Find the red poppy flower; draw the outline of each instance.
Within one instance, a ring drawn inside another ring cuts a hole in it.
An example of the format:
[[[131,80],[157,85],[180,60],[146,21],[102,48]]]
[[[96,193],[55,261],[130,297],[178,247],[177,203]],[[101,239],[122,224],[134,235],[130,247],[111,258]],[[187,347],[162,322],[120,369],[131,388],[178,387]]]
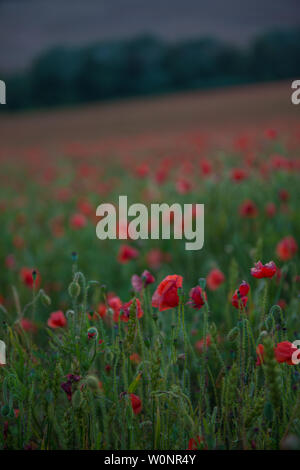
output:
[[[257,357],[256,365],[258,366],[262,364],[264,361],[264,346],[261,344],[259,344],[256,349]]]
[[[122,303],[119,297],[115,296],[108,299],[108,303],[109,307],[113,310],[113,320],[114,322],[118,322],[120,310],[122,305]]]
[[[254,218],[255,217],[258,215],[258,210],[255,204],[250,200],[246,200],[240,205],[239,212],[242,217]]]
[[[28,267],[22,267],[20,271],[20,275],[21,279],[26,286],[33,289],[34,284],[36,288],[38,288],[41,282],[41,277],[38,271],[34,269],[26,268]]]
[[[202,353],[204,348],[204,340],[202,337],[202,339],[196,342],[195,345],[195,349],[200,353]],[[211,344],[211,337],[212,336],[208,335],[206,337],[206,347],[208,348]]]
[[[224,282],[225,278],[224,274],[219,270],[219,269],[215,268],[211,270],[207,276],[206,280],[208,288],[211,290],[215,290]]]
[[[167,253],[163,253],[160,249],[155,249],[150,250],[147,255],[147,262],[151,269],[158,270],[164,262],[168,262],[171,260],[171,256]]]
[[[277,244],[276,251],[277,256],[283,261],[287,261],[291,259],[296,253],[298,249],[298,246],[296,241],[292,236],[288,236],[284,238]]]
[[[213,170],[211,162],[207,159],[202,159],[200,162],[200,166],[201,172],[203,176],[207,176],[211,175],[211,174]]]
[[[272,261],[269,262],[264,265],[259,260],[256,264],[255,262],[255,267],[251,269],[251,275],[256,278],[271,278],[276,274],[277,268],[274,262]]]
[[[131,404],[134,414],[136,415],[140,413],[141,413],[142,409],[142,402],[140,398],[136,395],[131,393],[130,396]]]
[[[189,439],[188,448],[188,450],[195,450],[199,449],[199,448],[204,441],[203,437],[202,437],[198,435],[196,438],[197,439],[191,438]]]
[[[276,205],[274,203],[270,202],[271,203],[266,204],[265,209],[266,215],[271,218],[272,217],[275,215],[276,211]]]
[[[285,189],[281,189],[278,194],[279,198],[282,202],[286,202],[290,199],[290,195],[288,191]]]
[[[179,194],[184,194],[189,193],[192,187],[191,183],[187,180],[182,178],[176,182],[176,189]]]
[[[241,182],[242,181],[248,177],[248,173],[244,169],[236,168],[231,171],[231,179],[237,182]]]
[[[201,309],[202,307],[205,303],[206,298],[206,294],[199,285],[195,287],[190,290],[190,291],[189,295],[191,300],[188,302],[186,303],[191,306],[195,309]]]
[[[75,213],[77,214],[72,215],[70,219],[70,224],[71,228],[76,229],[80,229],[86,226],[87,222],[86,216],[80,213]]]
[[[277,344],[275,348],[275,357],[278,363],[286,363],[289,365],[295,365],[292,361],[292,356],[294,352],[298,350],[298,348],[288,341],[284,341],[282,342]]]
[[[234,294],[232,298],[232,305],[237,309],[241,308],[241,305],[246,306],[248,299],[247,295],[249,291],[250,287],[244,280],[240,285],[238,289],[234,292]]]
[[[152,300],[152,306],[160,309],[158,311],[163,311],[178,306],[179,302],[178,289],[182,287],[183,278],[179,275],[169,275],[160,283],[153,295]]]
[[[48,326],[55,329],[56,328],[64,327],[67,323],[66,317],[62,311],[58,311],[51,313],[51,314],[47,322]]]
[[[20,321],[20,324],[23,330],[26,331],[34,333],[37,331],[37,326],[30,320],[26,318],[22,318]]]
[[[130,361],[135,364],[139,364],[141,361],[141,359],[138,353],[132,353],[130,356]]]
[[[128,322],[129,320],[130,312],[130,308],[134,300],[133,298],[132,300],[122,305],[121,311],[121,315],[120,319],[125,322]],[[141,307],[141,304],[139,299],[135,299],[136,303],[136,315],[138,319],[142,317],[144,313]]]
[[[270,128],[271,129],[266,129],[264,133],[266,138],[267,138],[271,140],[275,139],[276,138],[278,134],[277,130]]]
[[[139,254],[138,250],[137,250],[129,245],[123,244],[125,245],[121,245],[118,255],[118,261],[123,264],[125,264],[129,262],[131,260],[137,258]]]

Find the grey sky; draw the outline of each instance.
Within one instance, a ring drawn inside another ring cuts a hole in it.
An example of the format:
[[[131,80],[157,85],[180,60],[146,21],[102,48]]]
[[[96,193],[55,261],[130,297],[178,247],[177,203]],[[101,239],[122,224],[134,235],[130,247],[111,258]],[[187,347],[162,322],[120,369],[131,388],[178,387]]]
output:
[[[255,35],[269,29],[300,26],[300,0],[294,0],[98,0],[0,0],[0,71],[11,70],[25,67],[30,64],[31,60],[43,50],[55,45],[81,45],[106,38],[119,38],[132,36],[142,33],[152,33],[171,40],[204,35],[210,35],[241,44],[248,42]]]

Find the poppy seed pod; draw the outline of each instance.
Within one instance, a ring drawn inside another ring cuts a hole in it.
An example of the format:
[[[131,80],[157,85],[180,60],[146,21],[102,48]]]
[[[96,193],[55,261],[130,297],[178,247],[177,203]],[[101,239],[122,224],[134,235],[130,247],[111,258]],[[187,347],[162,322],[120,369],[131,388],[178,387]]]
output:
[[[93,375],[88,375],[86,379],[86,383],[89,388],[94,390],[98,390],[99,388],[99,381],[97,377]]]
[[[73,281],[69,286],[68,290],[69,294],[72,299],[76,299],[80,294],[80,286],[78,282],[77,281]]]

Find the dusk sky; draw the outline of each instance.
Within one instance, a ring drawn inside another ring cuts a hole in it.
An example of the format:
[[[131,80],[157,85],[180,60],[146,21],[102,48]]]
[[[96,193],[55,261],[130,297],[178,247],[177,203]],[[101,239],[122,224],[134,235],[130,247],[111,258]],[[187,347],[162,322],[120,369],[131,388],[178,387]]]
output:
[[[170,40],[209,35],[244,45],[256,35],[265,31],[276,28],[288,28],[300,25],[300,0],[150,0],[43,0],[0,0],[0,71],[11,71],[28,66],[35,57],[44,50],[56,45],[82,45],[104,39],[131,37],[143,33],[151,33]]]

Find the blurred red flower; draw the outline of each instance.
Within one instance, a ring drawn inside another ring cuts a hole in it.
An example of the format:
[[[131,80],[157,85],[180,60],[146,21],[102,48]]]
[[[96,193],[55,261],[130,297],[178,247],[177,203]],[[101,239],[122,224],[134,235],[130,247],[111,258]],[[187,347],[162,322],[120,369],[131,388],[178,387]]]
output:
[[[235,181],[236,182],[240,182],[244,180],[248,177],[248,175],[247,171],[241,168],[233,168],[231,172],[231,179]]]
[[[296,253],[298,250],[298,246],[296,241],[293,236],[288,236],[284,238],[277,244],[276,251],[277,256],[283,261],[287,261],[291,259]]]
[[[125,264],[129,262],[131,260],[137,258],[139,254],[138,250],[137,250],[129,245],[124,244],[119,248],[118,258],[117,258],[120,263]]]
[[[23,267],[20,271],[20,277],[22,281],[27,287],[32,288],[34,287],[38,288],[41,282],[41,277],[39,273],[36,269],[32,269],[27,267]]]
[[[276,205],[274,203],[270,202],[271,203],[267,203],[265,207],[265,212],[267,216],[271,218],[272,217],[275,215],[276,211]]]
[[[264,362],[264,346],[261,344],[259,344],[256,349],[257,357],[256,365],[259,366]]]
[[[258,214],[258,210],[255,204],[250,200],[246,200],[240,205],[239,212],[242,217],[246,217],[253,218],[257,216]]]
[[[84,214],[80,213],[76,213],[70,217],[70,226],[74,229],[80,229],[86,226],[87,222],[87,220]]]
[[[55,329],[56,328],[64,327],[67,323],[67,320],[63,312],[61,311],[55,311],[57,312],[52,312],[47,322],[48,326]]]
[[[188,448],[188,450],[195,450],[199,449],[199,448],[204,441],[203,437],[202,437],[198,435],[197,437],[196,435],[196,439],[192,438],[189,439]]]
[[[131,404],[134,414],[136,415],[140,413],[141,413],[142,409],[142,402],[139,396],[136,395],[132,393],[130,395]]]
[[[208,288],[211,290],[215,290],[225,281],[225,277],[223,273],[219,269],[215,268],[213,268],[209,273],[207,276],[206,280]]]
[[[202,339],[197,341],[195,344],[195,349],[200,353],[202,353],[204,348],[204,340],[202,337]],[[206,337],[206,347],[208,348],[211,344],[211,337],[212,336],[208,335]]]
[[[37,327],[35,323],[30,320],[26,318],[22,318],[20,321],[20,324],[23,330],[28,332],[35,333],[36,333],[37,329]]]

